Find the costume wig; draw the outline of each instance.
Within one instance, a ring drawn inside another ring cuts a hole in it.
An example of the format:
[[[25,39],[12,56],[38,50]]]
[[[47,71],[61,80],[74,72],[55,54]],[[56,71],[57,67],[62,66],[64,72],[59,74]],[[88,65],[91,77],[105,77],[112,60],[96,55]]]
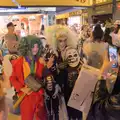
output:
[[[72,46],[70,47],[76,48],[77,46],[78,39],[77,34],[74,33],[69,27],[61,25],[52,25],[54,26],[50,26],[45,29],[45,35],[47,39],[47,43],[55,50],[57,50],[58,46],[58,40],[59,38],[63,38],[63,36],[66,40],[67,38],[67,46]]]
[[[42,43],[40,39],[40,38],[37,37],[32,35],[28,35],[27,37],[23,37],[20,42],[18,49],[20,56],[24,56],[24,57],[28,56],[32,56],[32,54],[31,50],[34,46],[34,44],[38,44],[39,50],[36,56],[36,57],[40,57],[42,53],[43,47]]]

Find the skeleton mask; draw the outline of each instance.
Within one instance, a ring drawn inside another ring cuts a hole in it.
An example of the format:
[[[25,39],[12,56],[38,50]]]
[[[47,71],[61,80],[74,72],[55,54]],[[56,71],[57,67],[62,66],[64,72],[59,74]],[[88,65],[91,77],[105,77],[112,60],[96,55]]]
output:
[[[78,66],[78,65],[80,61],[80,57],[76,49],[71,48],[67,50],[65,55],[65,59],[68,61],[68,65],[71,67],[75,67]]]

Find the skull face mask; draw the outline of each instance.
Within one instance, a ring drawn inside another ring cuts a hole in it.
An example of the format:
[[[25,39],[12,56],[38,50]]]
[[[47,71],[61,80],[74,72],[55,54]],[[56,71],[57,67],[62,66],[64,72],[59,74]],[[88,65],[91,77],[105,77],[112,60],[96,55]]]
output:
[[[77,67],[78,66],[80,61],[80,57],[76,49],[71,48],[67,50],[65,55],[65,59],[68,61],[68,65],[71,67]]]

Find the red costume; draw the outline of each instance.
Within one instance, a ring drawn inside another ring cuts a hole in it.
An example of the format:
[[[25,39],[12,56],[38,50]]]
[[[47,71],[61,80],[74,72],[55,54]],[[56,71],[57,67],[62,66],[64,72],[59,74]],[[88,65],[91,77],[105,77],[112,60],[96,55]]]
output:
[[[44,103],[44,97],[43,99],[44,90],[42,89],[41,88],[39,92],[34,92],[29,95],[25,96],[25,97],[22,102],[21,101],[20,108],[21,112],[22,120],[33,120],[34,118],[34,114],[36,118],[36,120],[46,120],[46,113]],[[27,69],[24,69],[24,62],[27,65],[28,64],[24,57],[20,57],[20,58],[13,61],[12,60],[13,70],[11,77],[10,78],[12,84],[18,93],[19,97],[20,96],[24,93],[19,90],[24,87],[25,87],[25,83],[24,82],[26,74],[25,71],[27,72],[29,71],[28,67]],[[40,60],[37,60],[35,64],[36,64],[36,71],[35,73],[36,77],[41,78],[42,76],[42,72],[44,67],[45,66],[38,61]]]

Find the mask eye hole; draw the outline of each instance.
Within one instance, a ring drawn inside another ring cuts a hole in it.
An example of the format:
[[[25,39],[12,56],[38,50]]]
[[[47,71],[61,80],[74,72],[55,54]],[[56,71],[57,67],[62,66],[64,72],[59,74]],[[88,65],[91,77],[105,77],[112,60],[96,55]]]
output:
[[[70,55],[69,54],[68,59],[72,58],[72,55]]]
[[[77,57],[77,54],[74,54],[74,57]]]

